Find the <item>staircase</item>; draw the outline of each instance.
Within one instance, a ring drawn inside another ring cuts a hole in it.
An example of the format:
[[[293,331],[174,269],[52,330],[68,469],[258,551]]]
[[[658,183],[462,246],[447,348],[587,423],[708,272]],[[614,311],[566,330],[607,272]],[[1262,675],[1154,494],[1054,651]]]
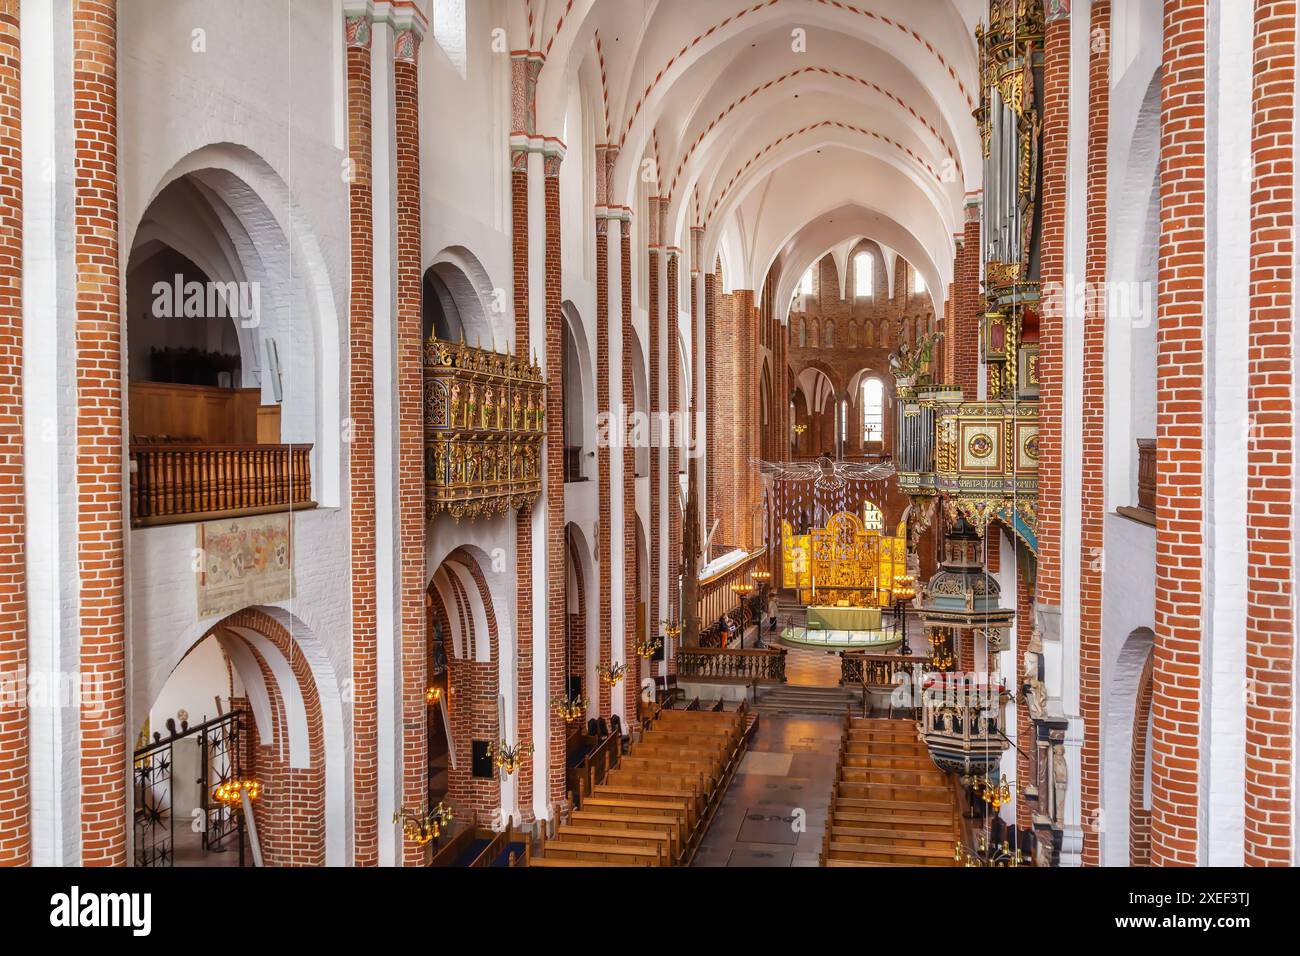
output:
[[[775,716],[798,715],[828,715],[843,717],[849,709],[860,711],[862,704],[861,690],[857,688],[850,689],[835,687],[815,687],[784,684],[760,688],[757,693],[756,708],[758,712]]]
[[[946,776],[935,767],[924,744],[917,739],[916,726],[911,720],[847,717],[821,859],[823,866],[955,866],[954,851],[959,822],[956,796]]]

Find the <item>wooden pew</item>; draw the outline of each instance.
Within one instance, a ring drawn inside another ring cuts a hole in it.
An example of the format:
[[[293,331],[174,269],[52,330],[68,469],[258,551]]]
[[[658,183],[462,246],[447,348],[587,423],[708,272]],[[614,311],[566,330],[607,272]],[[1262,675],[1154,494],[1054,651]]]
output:
[[[668,842],[669,858],[675,862],[680,859],[682,844],[681,819],[668,814],[643,814],[604,812],[593,810],[579,810],[571,814],[570,823],[576,827],[609,829],[613,831],[630,830],[637,831],[652,830],[665,836]]]

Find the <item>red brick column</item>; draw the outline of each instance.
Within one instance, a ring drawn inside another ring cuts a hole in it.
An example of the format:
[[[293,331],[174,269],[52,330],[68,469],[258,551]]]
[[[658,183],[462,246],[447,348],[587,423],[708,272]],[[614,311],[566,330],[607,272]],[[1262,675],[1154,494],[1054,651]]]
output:
[[[1026,570],[1026,565],[1017,554],[1016,634],[1017,675],[1022,675],[1024,655],[1032,640],[1033,622],[1033,598]],[[1024,692],[1018,692],[1016,700],[1017,742],[1016,773],[1020,795],[1033,782],[1033,773],[1028,755],[1033,752],[1033,727]],[[1017,808],[1016,823],[1021,830],[1030,830],[1033,825],[1031,808],[1027,799],[1018,794],[1016,804]]]
[[[21,696],[13,701],[0,701],[0,866],[31,864],[29,745],[26,702],[27,636],[24,524],[22,261],[22,189],[19,0],[0,0],[0,127],[0,698],[6,695],[5,683],[13,682],[12,690]]]
[[[354,859],[356,866],[373,866],[378,864],[377,661],[375,541],[374,366],[373,254],[371,70],[371,25],[367,15],[346,17],[345,26],[349,156],[352,174],[349,186],[351,243],[349,343],[349,462],[351,542],[353,733]]]
[[[625,625],[625,660],[628,666],[628,675],[624,681],[624,712],[629,722],[638,715],[640,660],[635,651],[635,636],[637,597],[637,583],[640,574],[636,544],[637,528],[636,503],[635,450],[631,443],[625,441],[623,456],[624,577]],[[629,210],[623,210],[620,251],[621,266],[622,378],[622,403],[630,416],[635,402],[633,373],[634,359],[633,343],[635,335],[632,314],[632,223]],[[652,618],[646,622],[651,634],[660,633],[658,621]]]
[[[679,430],[683,405],[680,383],[681,367],[681,341],[679,331],[680,249],[673,247],[668,250],[667,261],[666,332],[668,341],[667,354],[668,367],[667,374],[668,400],[671,428],[665,439],[669,442],[668,463],[668,490],[665,504],[668,520],[668,565],[667,569],[669,620],[680,621],[680,583],[682,528],[682,511],[680,505],[681,450],[679,443]]]
[[[1251,430],[1248,450],[1246,678],[1248,683],[1245,768],[1245,862],[1249,865],[1290,866],[1294,843],[1293,794],[1293,694],[1295,643],[1293,592],[1296,575],[1294,547],[1294,336],[1296,9],[1295,0],[1255,0],[1252,150],[1254,161],[1251,202],[1251,294],[1249,324],[1249,399]]]
[[[947,287],[942,320],[943,337],[941,341],[942,352],[940,365],[943,371],[943,384],[953,384],[956,377],[954,365],[956,332],[954,319],[957,309],[956,296],[958,287],[956,282],[950,282]],[[954,275],[959,274],[962,249],[962,244],[959,236],[954,257]]]
[[[397,343],[399,522],[402,655],[403,772],[402,805],[413,810],[423,807],[427,799],[427,709],[425,699],[428,654],[425,607],[425,549],[423,439],[422,276],[418,53],[421,36],[418,29],[410,28],[397,33],[394,65],[397,227]],[[406,865],[422,865],[427,859],[426,849],[404,842],[403,860]]]
[[[1158,279],[1157,390],[1157,513],[1154,678],[1152,714],[1152,860],[1155,865],[1195,865],[1197,861],[1201,667],[1204,609],[1204,477],[1206,229],[1205,114],[1206,0],[1165,0],[1160,167],[1161,195]]]
[[[657,630],[665,617],[660,608],[661,553],[660,548],[662,520],[661,494],[661,449],[656,437],[658,418],[661,408],[659,383],[661,363],[660,332],[661,321],[659,280],[661,247],[659,230],[661,225],[660,202],[657,197],[649,197],[649,227],[648,268],[646,278],[648,297],[648,411],[652,426],[646,431],[650,444],[649,467],[649,524],[647,545],[649,558],[649,595],[647,601],[649,625]]]
[[[607,422],[610,418],[610,222],[606,209],[608,198],[607,148],[599,145],[595,150],[595,241],[595,407]],[[595,556],[599,565],[599,655],[602,667],[610,665],[614,632],[612,601],[612,580],[610,572],[611,546],[610,508],[611,504],[610,441],[599,442],[596,450],[599,508],[599,525],[595,542]],[[588,697],[597,702],[597,712],[603,714],[612,713],[611,687],[601,680],[599,689],[589,688]],[[582,674],[586,674],[586,657],[581,662]]]
[[[1041,273],[1044,303],[1040,328],[1040,351],[1039,472],[1037,505],[1039,521],[1035,601],[1039,607],[1056,608],[1060,603],[1060,524],[1062,476],[1062,453],[1064,301],[1065,267],[1066,183],[1068,159],[1070,43],[1069,18],[1058,11],[1046,24],[1044,44],[1044,100],[1043,111]]]
[[[1086,866],[1100,866],[1101,754],[1100,723],[1101,701],[1101,644],[1102,563],[1105,516],[1105,294],[1107,251],[1107,198],[1111,0],[1093,0],[1090,25],[1089,90],[1085,279],[1087,290],[1083,328],[1082,465],[1080,561],[1079,710],[1084,724],[1080,776],[1083,834],[1082,863]]]
[[[88,866],[127,865],[127,761],[123,514],[121,331],[117,180],[116,0],[73,0],[73,91],[75,184],[76,338],[79,607],[81,676],[90,693],[82,704],[80,761],[82,864]]]
[[[958,269],[954,322],[954,339],[952,343],[954,384],[960,386],[967,401],[978,399],[978,382],[981,299],[979,274],[981,249],[980,234],[980,206],[978,196],[967,199],[964,233],[957,259]]]
[[[564,644],[566,608],[565,603],[566,563],[564,549],[565,510],[563,464],[564,449],[563,378],[563,317],[562,310],[560,168],[563,155],[560,151],[545,155],[544,167],[545,211],[544,289],[545,311],[547,453],[546,476],[547,540],[546,544],[548,601],[547,620],[547,648],[548,702],[565,693]],[[555,806],[565,797],[565,738],[564,721],[554,708],[548,707],[548,801]]]
[[[517,742],[530,742],[533,738],[532,650],[533,630],[532,505],[526,505],[518,510],[516,517],[516,617],[515,621],[517,698],[516,705]],[[511,153],[513,307],[515,324],[515,355],[522,360],[530,357],[529,255],[530,251],[528,212],[529,185],[528,168],[529,153],[519,148]],[[524,760],[519,771],[518,797],[522,822],[531,821],[533,797],[533,760]]]
[[[704,300],[705,349],[705,386],[707,467],[704,475],[707,527],[719,516],[719,499],[716,472],[719,461],[717,454],[717,404],[715,365],[715,343],[719,330],[717,319],[717,299],[720,277],[711,271],[705,275]],[[705,553],[704,560],[708,560],[713,555]]]

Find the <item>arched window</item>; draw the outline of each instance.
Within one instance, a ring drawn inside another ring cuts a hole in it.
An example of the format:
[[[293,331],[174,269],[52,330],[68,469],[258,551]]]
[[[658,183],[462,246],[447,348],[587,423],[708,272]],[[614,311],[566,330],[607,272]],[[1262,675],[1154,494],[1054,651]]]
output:
[[[913,292],[918,295],[923,294],[926,290],[926,283],[924,278],[920,271],[913,269]]]
[[[879,379],[869,378],[864,381],[862,388],[863,430],[863,443],[883,443],[883,422],[884,418],[883,401],[883,385]]]
[[[800,281],[798,289],[798,293],[805,296],[812,295],[814,291],[813,278],[813,271],[811,266],[803,275]]]
[[[874,294],[874,258],[871,253],[863,251],[854,256],[853,263],[855,296],[859,298],[871,298]]]
[[[822,346],[826,348],[833,348],[835,344],[835,327],[834,322],[828,320],[825,325],[823,336]]]

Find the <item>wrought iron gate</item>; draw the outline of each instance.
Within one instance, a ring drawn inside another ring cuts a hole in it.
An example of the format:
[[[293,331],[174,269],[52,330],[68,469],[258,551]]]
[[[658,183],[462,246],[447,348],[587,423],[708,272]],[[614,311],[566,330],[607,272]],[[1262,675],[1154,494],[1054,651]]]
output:
[[[169,737],[155,732],[153,742],[135,751],[133,766],[135,810],[135,865],[139,867],[169,867],[175,864],[176,821],[174,812],[174,746],[177,741],[197,736],[200,749],[199,806],[202,816],[201,846],[204,851],[229,850],[232,838],[237,842],[241,867],[244,863],[242,814],[213,799],[214,789],[229,780],[239,765],[242,711],[235,711],[190,728],[184,721],[179,731],[172,720],[167,721]],[[193,821],[181,820],[180,826],[190,827]]]

